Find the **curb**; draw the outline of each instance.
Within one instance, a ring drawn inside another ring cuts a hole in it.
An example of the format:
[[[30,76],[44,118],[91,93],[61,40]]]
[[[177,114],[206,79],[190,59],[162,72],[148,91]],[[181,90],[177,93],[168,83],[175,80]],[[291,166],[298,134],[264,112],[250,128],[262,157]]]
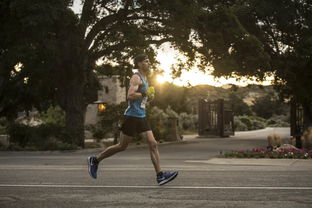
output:
[[[46,155],[53,154],[57,154],[64,153],[66,154],[71,153],[76,154],[87,153],[91,153],[103,151],[104,149],[108,147],[108,146],[103,145],[103,147],[91,148],[82,149],[74,150],[62,150],[42,151],[0,151],[0,156],[1,154],[1,153],[18,154],[22,154],[26,153],[31,154],[48,154]],[[166,142],[158,143],[158,146],[181,145],[186,144],[196,143],[201,142],[195,139],[188,139],[190,140],[174,141],[170,142]],[[148,148],[148,144],[146,143],[142,143],[138,145],[134,143],[130,143],[127,149],[137,149]]]

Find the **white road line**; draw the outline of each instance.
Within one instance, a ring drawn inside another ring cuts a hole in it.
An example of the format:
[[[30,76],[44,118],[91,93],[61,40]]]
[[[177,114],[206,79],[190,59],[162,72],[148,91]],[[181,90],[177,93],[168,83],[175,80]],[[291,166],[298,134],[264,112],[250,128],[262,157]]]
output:
[[[211,172],[220,171],[242,171],[240,166],[232,166],[228,167],[223,165],[211,166],[210,165],[206,167],[194,166],[185,167],[183,166],[162,166],[163,169],[183,171]],[[62,167],[61,166],[55,167],[44,166],[40,167],[1,167],[0,165],[0,174],[3,172],[7,174],[8,171],[30,171],[34,170],[39,171],[85,171],[87,170],[87,166],[83,167],[70,167],[66,166]],[[111,171],[143,171],[141,172],[148,171],[154,171],[154,167],[135,167],[137,166],[131,167],[108,167],[104,166],[100,168],[100,170]],[[269,168],[271,169],[264,169],[263,166],[245,166],[245,171],[255,172],[260,170],[264,172],[270,172],[276,170],[276,169],[270,168],[276,166],[272,166]],[[296,169],[287,169],[288,172],[295,172],[299,170],[302,171],[310,171],[312,167],[296,167]],[[277,166],[280,167],[288,167],[286,166]],[[277,171],[280,171],[280,169],[277,169]]]
[[[47,170],[86,170],[87,168],[87,166],[83,167],[64,167],[58,166],[58,167],[40,166],[42,167],[38,166],[40,167],[14,167],[8,168],[0,167],[0,170],[44,170],[42,171]],[[154,170],[152,167],[148,168],[140,168],[142,167],[134,168],[128,168],[118,167],[114,168],[110,167],[105,167],[104,169],[108,171],[120,171],[139,170],[141,171]]]
[[[87,165],[84,166],[80,165],[71,165],[67,166],[63,165],[35,165],[37,166],[31,165],[33,166],[25,165],[3,165],[1,166],[0,167],[0,171],[22,170],[38,170],[42,171],[49,170],[63,171],[70,170],[87,170]],[[144,166],[131,165],[129,166],[102,166],[101,169],[103,169],[107,171],[154,171],[153,167],[148,165]],[[182,166],[176,165],[163,165],[162,168],[165,169],[176,169],[182,171],[190,171],[188,170],[197,171],[211,171],[211,168],[207,167],[202,167],[199,165],[180,165]]]
[[[0,184],[0,188],[3,187],[22,187],[29,188],[27,187],[36,188],[113,188],[134,189],[157,189],[161,188],[168,189],[226,189],[231,190],[229,189],[236,190],[312,190],[312,187],[263,187],[259,186],[251,187],[252,186],[246,187],[242,186],[232,187],[225,187],[203,186],[142,186],[120,186],[98,185],[78,185],[56,184]]]

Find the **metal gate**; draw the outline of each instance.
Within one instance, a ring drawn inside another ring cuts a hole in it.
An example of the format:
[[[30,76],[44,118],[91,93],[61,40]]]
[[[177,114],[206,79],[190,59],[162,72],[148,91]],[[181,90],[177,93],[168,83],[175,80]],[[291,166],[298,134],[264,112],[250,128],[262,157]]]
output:
[[[234,122],[233,109],[232,104],[228,103],[221,99],[214,101],[208,101],[201,99],[199,101],[198,116],[199,120],[198,125],[198,132],[199,136],[214,136],[227,137],[234,134]]]
[[[304,128],[304,113],[302,105],[297,102],[294,100],[292,100],[291,103],[291,114],[290,118],[291,132],[291,136],[296,137],[294,138],[299,137],[303,134]]]

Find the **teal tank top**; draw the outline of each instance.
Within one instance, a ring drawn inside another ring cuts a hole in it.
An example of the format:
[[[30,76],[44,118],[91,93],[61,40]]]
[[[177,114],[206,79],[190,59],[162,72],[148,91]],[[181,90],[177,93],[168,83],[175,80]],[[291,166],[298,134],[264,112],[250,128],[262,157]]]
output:
[[[141,118],[143,118],[146,116],[146,112],[145,110],[147,102],[147,97],[128,101],[128,106],[126,110],[125,111],[124,115],[129,116]],[[136,72],[135,74],[139,75],[139,76],[142,81],[142,83],[139,87],[138,92],[146,92],[149,86],[147,81],[144,79],[140,73]]]

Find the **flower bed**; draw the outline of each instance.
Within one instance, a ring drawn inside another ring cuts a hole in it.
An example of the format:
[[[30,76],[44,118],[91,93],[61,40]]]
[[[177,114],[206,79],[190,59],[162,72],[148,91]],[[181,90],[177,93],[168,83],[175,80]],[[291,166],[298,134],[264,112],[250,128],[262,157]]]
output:
[[[280,159],[284,158],[291,159],[312,159],[312,150],[303,149],[291,148],[277,148],[273,149],[269,148],[254,148],[256,149],[248,150],[243,150],[228,152],[224,154],[224,157],[229,158],[265,158]]]

